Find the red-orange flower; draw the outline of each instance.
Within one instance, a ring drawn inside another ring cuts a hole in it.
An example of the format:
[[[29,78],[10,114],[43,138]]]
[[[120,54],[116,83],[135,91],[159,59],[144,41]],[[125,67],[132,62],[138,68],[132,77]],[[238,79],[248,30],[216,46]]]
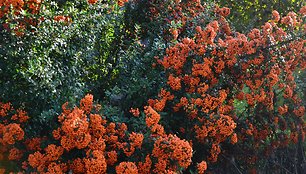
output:
[[[107,165],[105,158],[102,151],[96,150],[95,149],[92,153],[92,156],[93,157],[84,159],[85,166],[86,172],[86,173],[91,174],[99,174],[106,173]]]
[[[238,140],[237,135],[235,132],[231,137],[231,143],[233,144],[237,143]]]
[[[146,115],[146,123],[148,127],[150,127],[156,124],[158,124],[158,123],[160,119],[160,115],[150,106],[146,106],[145,109],[145,111],[144,111]]]
[[[181,89],[181,79],[179,77],[175,77],[171,74],[170,73],[168,80],[168,82],[167,82],[172,89],[176,91]]]
[[[11,160],[17,160],[21,159],[22,155],[23,155],[22,151],[16,148],[12,148],[9,152],[9,154],[8,159]]]
[[[114,165],[117,161],[118,156],[116,151],[111,151],[106,153],[108,154],[106,155],[107,159],[107,164],[110,165]]]
[[[3,142],[9,144],[13,144],[17,141],[19,141],[23,139],[24,137],[24,132],[22,128],[21,128],[19,124],[13,123],[8,125],[3,128]]]
[[[278,22],[280,20],[280,16],[278,12],[275,10],[272,11],[273,20],[276,22]]]
[[[81,160],[83,159],[77,158],[75,159],[74,159],[70,165],[70,169],[71,169],[73,173],[80,174],[85,173],[85,165],[83,161]]]
[[[55,144],[51,144],[49,145],[44,149],[46,153],[44,159],[47,161],[57,161],[63,153],[64,151],[63,147],[54,145]]]
[[[82,100],[81,98],[80,105],[80,109],[84,110],[86,112],[84,113],[89,113],[93,107],[93,95],[89,94],[87,94]]]
[[[150,173],[152,162],[149,155],[147,155],[145,159],[145,162],[139,162],[138,165],[138,170],[140,174],[145,174]]]
[[[131,146],[139,148],[141,148],[142,143],[144,138],[143,134],[132,132],[129,136],[129,140],[131,141],[130,145],[131,143]]]
[[[99,1],[97,0],[88,0],[88,3],[91,4],[95,4]]]
[[[20,109],[17,109],[17,113],[12,116],[11,119],[13,120],[17,120],[21,123],[27,122],[26,121],[30,118],[28,117],[26,112]]]
[[[60,15],[58,16],[54,16],[54,21],[59,22],[61,22],[68,23],[72,21],[71,17],[67,16]]]
[[[207,169],[207,165],[206,161],[203,161],[197,164],[197,169],[199,174],[204,174],[204,173]]]
[[[281,105],[278,109],[279,114],[282,115],[283,115],[288,112],[288,106],[286,105],[282,106]]]
[[[136,165],[134,164],[136,163],[130,162],[122,162],[117,166],[116,167],[116,173],[119,174],[138,174],[138,170]]]
[[[129,1],[127,0],[118,0],[118,5],[120,6],[124,6],[125,3]]]
[[[44,159],[44,155],[39,152],[35,152],[34,154],[30,154],[28,157],[28,159],[29,165],[33,167],[34,168],[36,168],[45,162],[42,160]]]
[[[132,112],[133,116],[138,117],[139,117],[140,113],[138,108],[134,109],[135,108],[131,108],[130,111],[131,114]]]
[[[294,111],[293,111],[295,115],[299,117],[303,117],[305,113],[305,107],[304,106],[300,106],[298,109],[294,109]]]

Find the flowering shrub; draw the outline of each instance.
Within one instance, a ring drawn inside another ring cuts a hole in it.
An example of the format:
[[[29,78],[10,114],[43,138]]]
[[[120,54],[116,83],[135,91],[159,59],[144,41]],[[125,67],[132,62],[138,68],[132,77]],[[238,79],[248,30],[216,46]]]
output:
[[[52,132],[54,139],[46,139],[34,138],[25,142],[28,152],[24,153],[25,149],[20,150],[16,148],[8,149],[8,145],[12,145],[17,141],[23,140],[24,136],[24,131],[20,128],[19,124],[14,123],[6,125],[1,124],[1,145],[4,152],[9,151],[8,160],[17,160],[16,164],[19,164],[21,169],[28,172],[49,173],[64,173],[68,172],[79,173],[106,173],[115,171],[118,173],[159,173],[167,169],[174,172],[186,168],[191,164],[192,152],[192,148],[188,142],[177,137],[177,136],[163,132],[155,133],[155,129],[151,129],[152,132],[148,134],[129,132],[126,124],[109,122],[103,115],[98,114],[100,106],[93,104],[93,95],[86,95],[80,102],[80,106],[72,109],[67,108],[68,102],[62,106],[63,111],[58,117],[59,127]],[[1,104],[1,116],[5,116],[10,109],[10,104]],[[154,114],[159,117],[157,113],[150,107],[147,108],[147,118]],[[22,123],[27,118],[24,112],[20,111],[19,116]],[[40,148],[42,140],[46,144],[44,148]],[[154,126],[158,125],[159,120],[155,120]],[[123,162],[129,159],[133,159],[132,162]],[[22,158],[27,160],[22,162]],[[3,156],[0,160],[4,160]],[[145,162],[142,161],[145,157]],[[159,125],[162,130],[163,128]]]
[[[33,32],[23,31],[22,38],[6,30],[0,31],[6,43],[0,43],[0,73],[1,77],[0,98],[4,103],[0,103],[0,172],[43,173],[188,173],[259,173],[263,171],[270,173],[286,171],[302,172],[303,156],[298,156],[297,151],[303,149],[305,141],[305,99],[303,81],[306,65],[305,55],[306,7],[302,7],[298,13],[291,12],[282,17],[276,10],[271,13],[271,19],[259,28],[255,28],[244,34],[235,31],[227,19],[231,14],[231,9],[196,0],[180,1],[139,1],[135,0],[103,1],[96,0],[80,1],[61,1],[57,3],[47,0],[39,5],[43,10],[38,12],[40,22],[32,26]],[[3,11],[2,23],[13,13],[17,19],[29,7],[12,1],[2,1],[6,3],[13,3],[10,9]],[[25,111],[20,109],[15,110],[12,106],[22,105],[32,115],[30,120]],[[83,99],[79,98],[89,91],[95,95],[87,94]],[[295,149],[296,155],[290,154]],[[80,100],[78,106],[73,104]]]
[[[181,137],[192,141],[194,149],[202,155],[195,154],[195,161],[208,160],[212,162],[216,162],[223,149],[231,147],[228,143],[241,145],[244,152],[242,157],[235,153],[230,154],[242,160],[251,158],[255,160],[247,160],[247,166],[258,164],[258,156],[269,155],[275,148],[287,146],[290,142],[297,143],[300,134],[302,142],[305,135],[303,118],[305,114],[305,106],[301,105],[294,79],[294,70],[305,70],[305,33],[304,6],[298,14],[292,12],[281,18],[277,12],[273,10],[273,19],[258,29],[254,29],[246,35],[236,32],[232,32],[224,18],[229,14],[229,8],[215,8],[217,19],[204,26],[197,26],[195,35],[191,38],[184,38],[176,44],[167,48],[165,57],[160,57],[157,61],[166,70],[167,87],[161,90],[158,98],[154,100],[150,99],[148,103],[157,111],[168,113],[164,124],[169,125],[169,131],[180,132]],[[244,111],[237,111],[240,104],[245,104]],[[210,148],[209,152],[205,151],[206,147]],[[202,151],[206,152],[204,156]]]

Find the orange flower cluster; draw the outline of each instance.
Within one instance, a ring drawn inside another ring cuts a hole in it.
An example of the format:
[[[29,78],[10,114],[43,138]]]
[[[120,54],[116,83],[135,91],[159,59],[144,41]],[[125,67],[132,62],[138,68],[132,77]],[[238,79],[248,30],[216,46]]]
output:
[[[11,119],[14,120],[15,120],[21,123],[28,122],[26,121],[30,118],[28,117],[26,112],[20,109],[17,109],[16,113],[17,111],[17,113],[12,116]]]
[[[23,154],[24,153],[20,150],[16,148],[12,148],[9,152],[9,154],[8,159],[11,160],[20,160]]]
[[[42,1],[43,0],[27,0],[26,2],[29,9],[32,14],[38,14],[39,12]]]
[[[66,115],[62,115],[58,118],[62,117],[66,117],[62,124],[62,126],[63,136],[59,137],[61,138],[61,145],[68,151],[76,147],[76,148],[81,149],[87,147],[91,140],[91,136],[88,132],[89,124],[87,120],[87,116],[84,113],[84,111],[78,108],[75,108],[70,114]]]
[[[81,98],[80,105],[80,109],[84,111],[85,111],[86,114],[90,113],[91,109],[92,111],[93,105],[93,95],[86,95],[82,100]]]
[[[145,174],[150,173],[152,164],[152,162],[150,158],[150,155],[147,155],[145,159],[145,162],[139,162],[138,165],[138,172],[141,174]]]
[[[298,109],[294,109],[293,111],[295,115],[299,117],[303,117],[305,114],[305,107],[304,106],[300,106]]]
[[[175,91],[180,90],[181,88],[181,79],[179,77],[175,77],[171,74],[170,73],[168,80],[168,82],[167,82],[171,88]]]
[[[280,106],[278,109],[278,111],[280,115],[283,115],[288,112],[288,106],[286,105],[282,106],[284,107]]]
[[[146,106],[144,111],[146,115],[146,124],[151,130],[151,132],[160,136],[163,136],[165,134],[163,126],[162,126],[159,124],[158,123],[160,119],[160,115],[150,106]]]
[[[178,163],[180,167],[186,168],[191,164],[192,152],[193,152],[192,148],[188,142],[184,140],[179,139],[176,135],[171,135],[171,134],[164,137],[160,137],[154,144],[154,147],[152,152],[152,156],[158,159],[158,161],[155,165],[155,169],[153,171],[156,173],[161,173],[167,170],[176,171],[176,166],[170,165],[175,161]]]
[[[158,96],[160,98],[159,100],[157,99],[155,100],[149,99],[148,102],[149,105],[154,108],[154,110],[158,111],[162,111],[163,110],[165,106],[167,101],[169,101],[173,100],[174,96],[175,95],[171,95],[171,93],[163,89],[162,88]]]
[[[197,169],[199,174],[204,174],[204,173],[207,169],[207,165],[206,161],[203,161],[197,164]]]
[[[92,151],[90,156],[92,156],[91,158],[85,159],[84,160],[84,161],[86,172],[87,173],[97,174],[106,173],[107,165],[103,152],[102,148],[101,150],[96,150]]]
[[[138,174],[138,170],[136,165],[134,164],[136,163],[130,162],[122,162],[117,166],[116,167],[116,173],[119,174]]]
[[[130,114],[131,112],[133,116],[138,117],[139,117],[140,113],[138,108],[134,109],[135,108],[131,108],[130,110]]]
[[[0,101],[0,116],[3,117],[7,116],[8,112],[12,109],[12,107],[10,103],[1,103]]]
[[[57,174],[58,172],[62,173],[62,172],[67,170],[67,169],[65,166],[67,165],[63,163],[59,164],[56,163],[60,158],[64,151],[64,150],[61,146],[57,146],[53,144],[49,144],[45,149],[44,148],[45,154],[43,154],[38,151],[28,156],[28,163],[31,167],[36,168],[39,173],[51,173],[55,171],[56,171]]]
[[[24,137],[24,132],[22,128],[21,128],[19,124],[13,123],[3,127],[2,130],[2,138],[1,143],[4,144],[11,144],[9,145],[15,144],[16,141],[19,141],[23,139]]]
[[[127,0],[118,0],[117,2],[120,7],[124,6],[125,3],[129,1]]]
[[[95,4],[99,1],[97,0],[87,0],[88,3],[93,5],[94,4]]]
[[[142,142],[144,138],[143,134],[139,134],[139,133],[132,132],[129,136],[129,139],[131,143],[129,144],[133,147],[141,148],[142,144]]]
[[[212,147],[210,151],[211,156],[209,158],[210,161],[215,162],[217,161],[218,157],[218,156],[221,152],[220,146],[217,144],[212,144]]]
[[[72,21],[71,17],[67,16],[60,15],[58,16],[54,16],[53,20],[54,18],[54,21],[58,22],[62,22],[67,24],[72,22]]]
[[[230,13],[230,9],[226,7],[221,8],[217,7],[215,10],[217,14],[218,14],[224,17],[228,16]]]

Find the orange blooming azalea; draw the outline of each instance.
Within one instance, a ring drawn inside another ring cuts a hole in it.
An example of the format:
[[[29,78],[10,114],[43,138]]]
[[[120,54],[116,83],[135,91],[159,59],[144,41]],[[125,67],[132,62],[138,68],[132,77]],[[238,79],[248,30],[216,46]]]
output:
[[[63,153],[64,151],[63,147],[54,145],[55,144],[51,144],[49,145],[44,149],[46,153],[45,156],[45,158],[44,159],[48,161],[54,161],[58,160]]]
[[[305,16],[306,14],[306,6],[304,6],[300,9],[299,13]]]
[[[64,166],[61,165],[54,162],[52,162],[48,165],[46,174],[64,173],[63,168],[64,170]]]
[[[191,146],[188,141],[183,140],[179,138],[175,135],[169,134],[171,135],[163,136],[165,137],[160,137],[154,144],[154,149],[153,147],[152,155],[157,158],[158,158],[159,164],[155,165],[158,171],[163,171],[165,166],[169,165],[170,168],[172,166],[166,162],[170,159],[175,160],[176,160],[181,167],[186,168],[191,164],[191,160],[193,153],[192,155],[193,150]]]
[[[213,144],[211,149],[210,152],[211,155],[209,159],[213,162],[216,162],[219,154],[220,154],[221,150],[219,144]]]

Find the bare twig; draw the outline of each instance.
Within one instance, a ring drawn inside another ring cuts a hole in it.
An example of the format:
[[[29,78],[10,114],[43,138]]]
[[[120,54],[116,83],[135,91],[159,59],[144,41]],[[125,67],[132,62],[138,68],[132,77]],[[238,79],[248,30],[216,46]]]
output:
[[[234,160],[232,160],[227,157],[223,154],[222,155],[223,157],[229,161],[230,161],[230,162],[237,170],[239,174],[242,174],[241,170],[238,168]]]
[[[291,174],[295,174],[291,172],[280,164],[274,161],[270,161],[272,162],[283,169],[288,173]]]

